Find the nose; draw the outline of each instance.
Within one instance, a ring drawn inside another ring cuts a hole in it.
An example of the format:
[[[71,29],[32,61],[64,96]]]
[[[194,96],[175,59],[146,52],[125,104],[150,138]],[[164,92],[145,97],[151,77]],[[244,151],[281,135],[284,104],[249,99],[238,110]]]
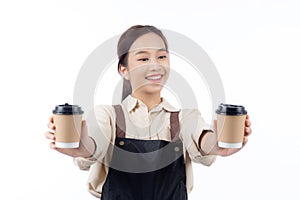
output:
[[[151,71],[157,71],[161,70],[162,66],[156,62],[156,63],[151,62],[151,64],[149,64],[148,69]]]
[[[150,58],[150,62],[149,65],[151,69],[155,69],[162,68],[162,65],[160,64],[162,64],[160,60],[155,56],[154,56]]]

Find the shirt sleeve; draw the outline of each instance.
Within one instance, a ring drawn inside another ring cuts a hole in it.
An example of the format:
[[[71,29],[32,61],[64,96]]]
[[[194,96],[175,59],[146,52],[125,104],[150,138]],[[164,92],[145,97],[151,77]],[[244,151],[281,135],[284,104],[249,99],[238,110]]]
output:
[[[180,137],[183,142],[184,146],[190,157],[192,161],[196,163],[200,163],[204,165],[209,166],[215,161],[216,157],[217,156],[211,155],[204,155],[199,145],[199,139],[204,130],[212,130],[211,126],[206,123],[202,117],[200,112],[198,110],[194,109],[185,109],[180,112],[179,117],[181,129],[180,133]]]
[[[113,134],[115,131],[115,127],[111,124],[115,124],[115,114],[112,106],[104,105],[99,105],[94,107],[93,111],[90,112],[86,118],[89,136],[94,140],[96,145],[96,149],[93,156],[89,158],[77,157],[79,158],[74,158],[74,162],[80,169],[85,170],[89,170],[91,165],[98,161],[102,161],[106,155],[110,145],[113,140]]]

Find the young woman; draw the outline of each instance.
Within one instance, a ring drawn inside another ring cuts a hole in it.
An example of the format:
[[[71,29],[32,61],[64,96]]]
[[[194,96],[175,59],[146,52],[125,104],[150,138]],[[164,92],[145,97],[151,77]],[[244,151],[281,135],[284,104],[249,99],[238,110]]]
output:
[[[130,28],[121,35],[118,45],[118,55],[119,59],[118,70],[124,79],[123,86],[122,103],[116,106],[106,105],[95,106],[94,114],[97,126],[91,126],[87,129],[86,121],[82,121],[82,131],[80,145],[78,149],[62,149],[55,147],[54,134],[55,126],[51,117],[48,127],[54,131],[46,132],[46,137],[51,140],[50,147],[61,153],[74,157],[75,162],[82,170],[89,170],[92,165],[87,189],[95,196],[104,200],[122,199],[127,200],[164,200],[168,199],[177,200],[187,199],[187,195],[192,189],[193,185],[192,162],[199,163],[209,166],[214,162],[216,156],[228,156],[237,152],[241,149],[226,149],[217,147],[217,131],[205,123],[198,110],[179,110],[170,105],[166,100],[161,97],[161,91],[168,78],[170,70],[170,64],[167,41],[161,31],[154,27],[137,25]],[[245,122],[245,134],[243,146],[247,143],[247,138],[251,133],[249,117],[248,115]]]

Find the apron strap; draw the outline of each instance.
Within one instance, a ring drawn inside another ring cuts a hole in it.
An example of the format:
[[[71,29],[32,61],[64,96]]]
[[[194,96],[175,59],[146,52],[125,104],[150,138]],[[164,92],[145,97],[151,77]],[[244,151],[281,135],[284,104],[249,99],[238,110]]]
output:
[[[116,117],[116,136],[120,138],[125,138],[126,125],[123,111],[121,105],[113,105],[114,109],[115,109]]]
[[[170,115],[170,124],[171,140],[174,141],[178,141],[180,140],[179,135],[180,126],[179,123],[179,112],[171,112]]]

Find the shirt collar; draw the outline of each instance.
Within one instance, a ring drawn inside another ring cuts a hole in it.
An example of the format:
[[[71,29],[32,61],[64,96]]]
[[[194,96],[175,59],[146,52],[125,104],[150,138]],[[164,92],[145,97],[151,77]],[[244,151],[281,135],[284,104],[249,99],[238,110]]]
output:
[[[123,101],[122,103],[127,111],[128,112],[130,112],[134,110],[139,108],[140,105],[144,105],[144,103],[140,100],[136,98],[132,97],[132,95],[128,95]],[[162,98],[162,102],[153,108],[152,109],[150,112],[154,112],[159,111],[163,109],[167,111],[168,112],[177,112],[181,110],[172,106],[166,99]]]

